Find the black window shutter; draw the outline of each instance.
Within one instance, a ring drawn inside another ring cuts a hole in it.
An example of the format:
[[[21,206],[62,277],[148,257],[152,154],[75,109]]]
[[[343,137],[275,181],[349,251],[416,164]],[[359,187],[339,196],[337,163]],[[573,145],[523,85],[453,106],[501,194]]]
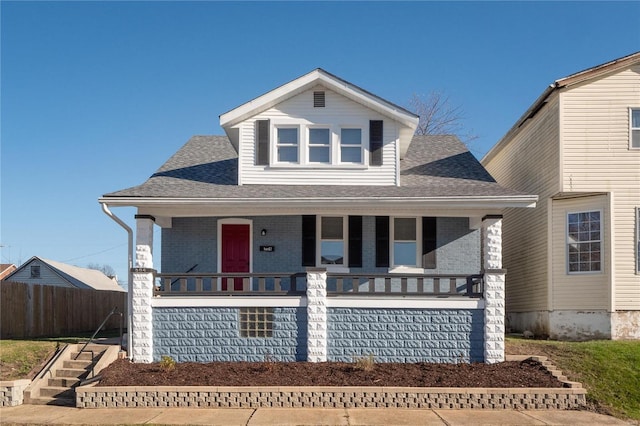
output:
[[[389,267],[389,217],[385,216],[375,216],[376,248],[376,267]]]
[[[302,266],[316,266],[316,215],[302,215]]]
[[[269,120],[256,120],[256,165],[269,165],[269,156],[270,134],[269,132],[270,124]]]
[[[348,258],[349,267],[362,267],[362,216],[348,216]]]
[[[378,166],[383,164],[383,160],[382,154],[383,140],[383,120],[371,120],[370,123],[369,135],[370,165]]]
[[[425,269],[436,269],[437,230],[437,222],[436,217],[422,217],[422,267]]]

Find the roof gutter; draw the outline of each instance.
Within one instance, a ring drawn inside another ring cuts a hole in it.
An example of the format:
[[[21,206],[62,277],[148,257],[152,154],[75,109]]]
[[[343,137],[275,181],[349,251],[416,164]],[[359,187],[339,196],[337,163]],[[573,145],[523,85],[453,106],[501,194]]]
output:
[[[510,207],[533,207],[538,200],[538,195],[511,195],[509,196],[474,196],[434,197],[348,197],[331,199],[322,197],[298,198],[247,198],[243,197],[233,198],[186,198],[164,197],[123,197],[101,198],[99,202],[119,206],[129,206],[133,207],[152,206],[232,206],[238,205],[296,207],[308,207],[332,205],[350,205],[369,206],[398,205],[397,204],[425,207],[459,207],[478,208],[495,207],[499,208]]]
[[[128,235],[128,275],[127,279],[128,281],[127,286],[128,292],[127,299],[128,303],[127,310],[127,352],[131,360],[132,358],[132,325],[133,307],[132,305],[133,289],[132,270],[133,266],[133,231],[126,223],[110,211],[108,206],[105,201],[100,201],[103,212],[123,228],[124,228]]]

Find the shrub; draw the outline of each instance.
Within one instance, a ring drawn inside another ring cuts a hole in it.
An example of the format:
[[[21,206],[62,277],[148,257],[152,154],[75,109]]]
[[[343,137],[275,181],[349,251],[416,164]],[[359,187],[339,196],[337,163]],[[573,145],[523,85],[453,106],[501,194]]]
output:
[[[171,371],[175,369],[176,363],[176,361],[171,357],[165,355],[161,357],[160,366],[163,370],[167,371]]]
[[[375,363],[374,355],[372,354],[367,355],[369,356],[358,357],[354,357],[354,364],[355,364],[354,368],[358,370],[367,371],[372,371],[374,367]]]

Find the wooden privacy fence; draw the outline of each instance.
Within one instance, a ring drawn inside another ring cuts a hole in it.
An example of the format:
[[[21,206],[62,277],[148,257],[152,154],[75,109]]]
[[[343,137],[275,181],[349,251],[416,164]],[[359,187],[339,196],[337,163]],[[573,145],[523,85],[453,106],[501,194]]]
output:
[[[119,312],[123,312],[126,320],[127,292],[102,291],[42,285],[8,282],[0,282],[0,338],[46,337],[62,336],[74,333],[95,331],[113,308],[117,307]],[[116,329],[120,327],[120,315],[113,315],[105,325],[105,329]]]

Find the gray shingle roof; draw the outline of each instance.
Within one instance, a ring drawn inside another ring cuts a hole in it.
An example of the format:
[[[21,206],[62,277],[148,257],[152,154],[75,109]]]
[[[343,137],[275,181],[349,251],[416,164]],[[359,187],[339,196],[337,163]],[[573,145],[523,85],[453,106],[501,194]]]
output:
[[[250,198],[259,199],[282,198],[313,198],[368,197],[375,198],[416,197],[507,196],[524,194],[499,186],[456,136],[414,136],[405,158],[401,162],[401,186],[285,185],[237,185],[237,154],[226,136],[194,136],[144,183],[138,186],[106,194],[103,198],[131,197],[152,198],[215,198],[219,199]]]
[[[122,292],[126,291],[114,279],[110,278],[100,271],[92,269],[79,267],[35,256],[34,256],[6,277],[6,281],[14,281],[17,276],[35,261],[42,264],[47,268],[52,271],[70,286],[82,289],[91,289],[105,291],[117,291]],[[49,284],[44,279],[43,284]]]

